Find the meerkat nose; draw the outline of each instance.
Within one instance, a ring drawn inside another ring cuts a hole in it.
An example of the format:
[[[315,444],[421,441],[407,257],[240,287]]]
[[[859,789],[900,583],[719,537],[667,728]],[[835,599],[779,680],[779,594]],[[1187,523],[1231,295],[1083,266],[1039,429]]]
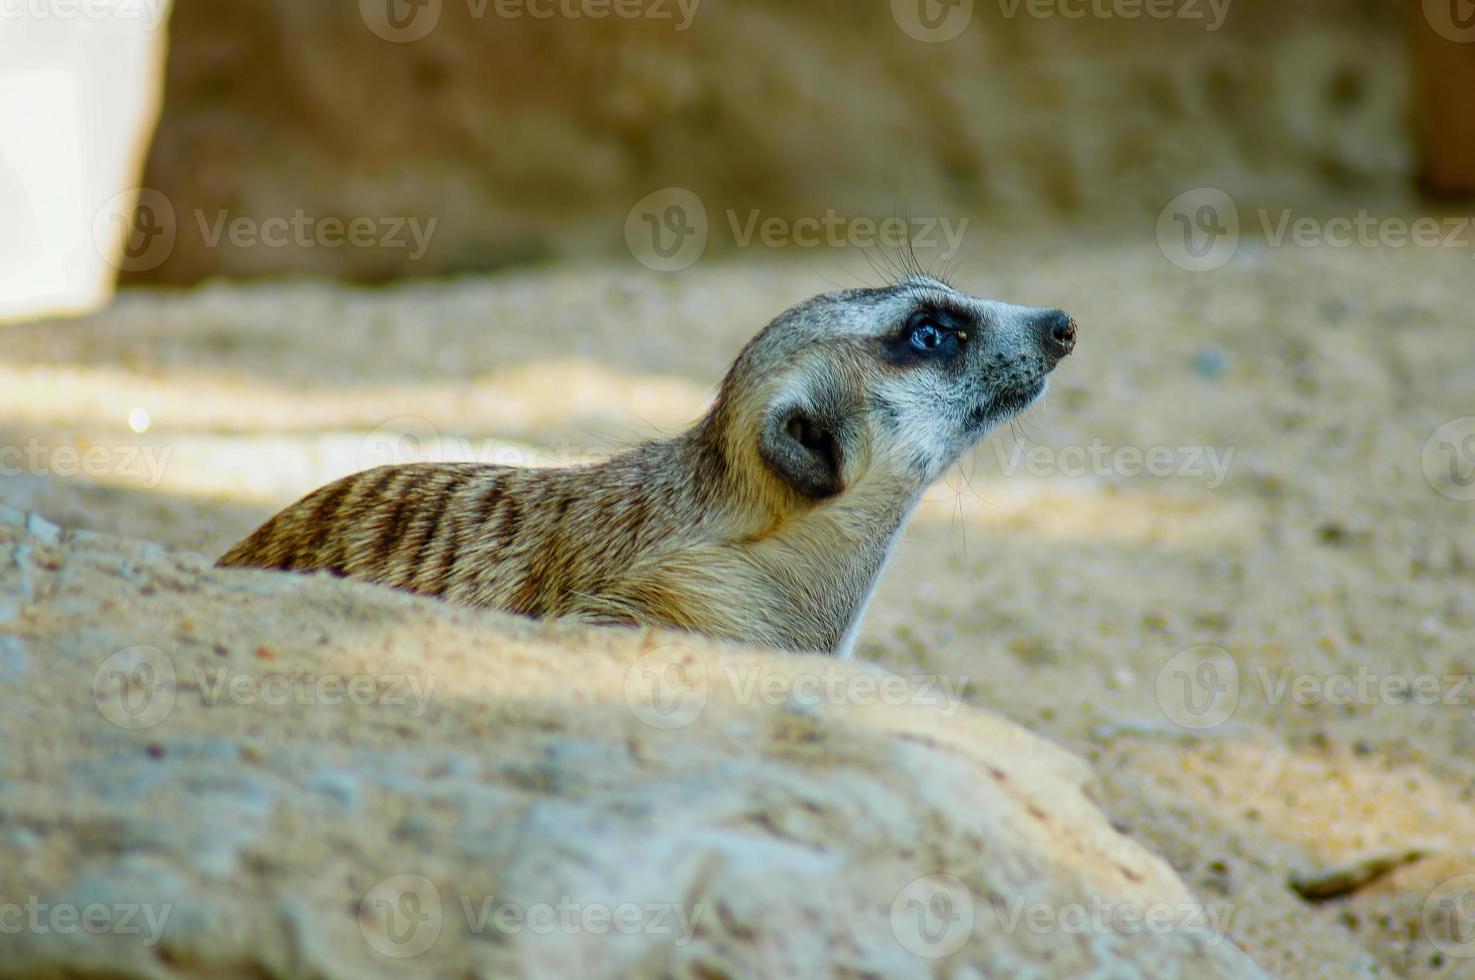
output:
[[[1078,327],[1072,317],[1060,310],[1050,310],[1042,315],[1037,322],[1037,328],[1041,344],[1050,354],[1057,358],[1068,356],[1074,349]]]

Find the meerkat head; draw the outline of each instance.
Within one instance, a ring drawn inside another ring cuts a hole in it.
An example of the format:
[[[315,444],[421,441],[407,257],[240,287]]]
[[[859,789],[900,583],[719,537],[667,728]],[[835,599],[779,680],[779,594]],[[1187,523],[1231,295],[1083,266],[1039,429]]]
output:
[[[1018,306],[969,296],[931,277],[917,276],[888,287],[824,294],[785,311],[748,344],[730,370],[717,400],[731,452],[755,453],[770,478],[799,498],[822,501],[863,485],[883,485],[895,492],[914,495],[931,483],[992,428],[1026,408],[1044,393],[1050,371],[1075,347],[1076,323],[1061,310]]]

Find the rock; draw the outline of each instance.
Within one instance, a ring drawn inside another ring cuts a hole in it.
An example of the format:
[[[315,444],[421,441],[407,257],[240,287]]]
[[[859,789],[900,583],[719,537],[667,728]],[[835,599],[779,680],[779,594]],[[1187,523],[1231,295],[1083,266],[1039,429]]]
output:
[[[820,976],[839,971],[884,976],[972,975],[1260,977],[1229,937],[1219,908],[1204,909],[1165,863],[1113,829],[1093,801],[1087,765],[1025,730],[944,696],[945,688],[867,665],[771,654],[672,634],[548,625],[464,609],[344,580],[201,568],[197,561],[101,535],[65,536],[43,547],[65,567],[69,586],[98,600],[81,612],[61,606],[45,582],[0,645],[0,672],[24,672],[43,657],[47,669],[0,688],[0,823],[0,896],[29,916],[6,942],[7,976],[102,972],[122,977],[479,975],[498,976]],[[14,547],[21,528],[0,525],[0,553]],[[25,738],[6,709],[19,703],[29,711]],[[4,565],[0,589],[20,573]]]
[[[1346,897],[1378,881],[1396,870],[1425,856],[1424,851],[1411,850],[1395,854],[1377,854],[1347,865],[1293,874],[1287,884],[1305,901],[1317,903]]]
[[[13,686],[19,683],[31,667],[31,662],[19,637],[8,635],[0,635],[0,685]]]
[[[36,513],[28,513],[26,517],[26,529],[29,534],[48,544],[54,545],[59,543],[61,531],[59,527],[55,524]]]

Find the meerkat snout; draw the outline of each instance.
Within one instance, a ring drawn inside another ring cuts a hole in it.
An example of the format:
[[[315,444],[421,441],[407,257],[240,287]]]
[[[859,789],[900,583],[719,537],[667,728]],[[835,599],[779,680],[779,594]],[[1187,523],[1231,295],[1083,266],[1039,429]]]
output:
[[[1039,327],[1042,337],[1042,343],[1059,358],[1070,355],[1074,348],[1077,328],[1073,319],[1063,311],[1052,309],[1038,319]]]
[[[993,428],[1042,396],[1051,370],[1076,346],[1077,324],[1061,310],[1018,306],[969,296],[936,279],[918,276],[887,287],[823,294],[783,312],[743,348],[722,380],[712,409],[686,433],[644,444],[597,465],[542,470],[464,463],[390,466],[359,473],[322,488],[280,513],[222,557],[219,564],[299,571],[324,570],[463,603],[541,617],[567,617],[594,623],[665,626],[790,650],[850,655],[864,612],[901,529],[927,487]]]

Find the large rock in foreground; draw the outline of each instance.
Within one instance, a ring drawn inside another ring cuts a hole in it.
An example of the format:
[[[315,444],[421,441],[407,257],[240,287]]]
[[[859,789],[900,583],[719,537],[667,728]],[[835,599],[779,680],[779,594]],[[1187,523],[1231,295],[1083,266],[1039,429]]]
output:
[[[654,632],[578,630],[481,613],[340,580],[212,570],[203,558],[75,531],[0,509],[0,919],[8,976],[212,976],[1034,976],[1259,976],[1225,932],[1232,907],[1200,906],[1164,863],[1112,829],[1089,797],[1086,765],[1026,731],[959,702],[958,679],[898,678],[871,666],[757,653]]]

